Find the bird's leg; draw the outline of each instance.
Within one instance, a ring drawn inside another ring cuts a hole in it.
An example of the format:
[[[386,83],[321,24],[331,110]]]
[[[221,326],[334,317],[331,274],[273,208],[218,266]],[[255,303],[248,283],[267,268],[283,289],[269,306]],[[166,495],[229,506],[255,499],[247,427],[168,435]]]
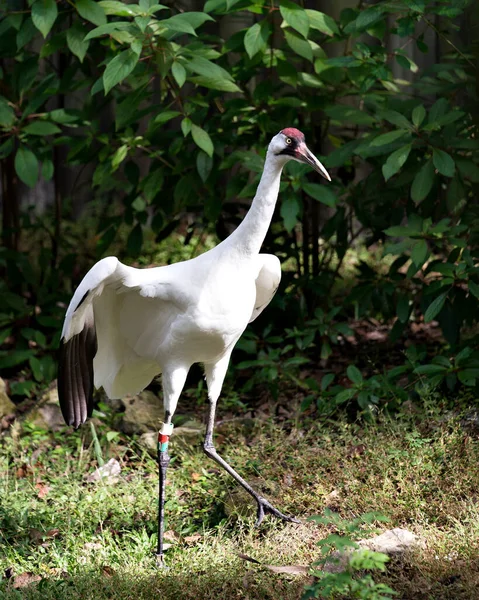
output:
[[[263,519],[265,514],[269,513],[288,522],[301,523],[298,519],[286,515],[282,513],[269,503],[266,499],[261,496],[222,458],[218,454],[213,443],[213,433],[216,403],[210,399],[210,404],[207,427],[204,443],[204,452],[226,470],[256,501],[258,506],[257,511],[257,517],[256,526],[259,526]]]
[[[168,452],[168,446],[173,427],[170,414],[167,412],[165,416],[165,421],[158,435],[158,454],[159,476],[159,494],[158,517],[158,537],[156,557],[158,566],[163,566],[164,555],[163,546],[164,524],[164,509],[166,490],[166,474],[170,459]]]

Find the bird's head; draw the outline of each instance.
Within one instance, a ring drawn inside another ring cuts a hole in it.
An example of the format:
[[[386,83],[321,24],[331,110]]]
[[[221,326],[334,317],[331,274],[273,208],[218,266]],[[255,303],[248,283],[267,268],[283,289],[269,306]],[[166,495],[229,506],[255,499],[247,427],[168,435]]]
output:
[[[285,157],[285,161],[292,159],[309,165],[329,181],[332,181],[324,166],[320,162],[307,147],[304,134],[296,128],[285,128],[278,133],[271,141],[268,150],[275,155]]]

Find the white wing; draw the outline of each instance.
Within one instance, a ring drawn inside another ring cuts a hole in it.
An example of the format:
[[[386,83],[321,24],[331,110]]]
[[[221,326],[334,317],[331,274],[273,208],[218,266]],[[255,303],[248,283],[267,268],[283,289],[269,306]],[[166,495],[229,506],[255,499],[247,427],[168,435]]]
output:
[[[249,321],[250,323],[255,320],[268,304],[269,304],[277,290],[281,279],[281,265],[279,260],[276,256],[267,254],[261,254],[257,256],[258,266],[258,274],[256,280],[256,299],[253,311]]]
[[[145,387],[158,372],[159,368],[157,362],[140,357],[120,330],[121,321],[120,312],[128,295],[133,295],[128,300],[133,309],[126,320],[135,320],[135,312],[141,315],[142,303],[153,296],[161,303],[162,290],[167,296],[168,285],[162,287],[160,269],[136,269],[124,265],[114,257],[108,257],[95,264],[82,280],[73,297],[68,308],[62,333],[58,378],[58,387],[61,406],[66,422],[77,427],[91,414],[93,386],[97,387],[103,386],[109,397],[119,397],[129,393],[136,393]]]

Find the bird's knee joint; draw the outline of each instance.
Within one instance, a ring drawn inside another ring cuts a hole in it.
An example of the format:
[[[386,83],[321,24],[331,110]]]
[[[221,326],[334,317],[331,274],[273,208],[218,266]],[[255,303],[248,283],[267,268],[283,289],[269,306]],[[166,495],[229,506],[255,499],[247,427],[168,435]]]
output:
[[[206,440],[203,445],[203,449],[206,454],[209,455],[214,454],[216,453],[216,449],[212,441],[210,440]]]

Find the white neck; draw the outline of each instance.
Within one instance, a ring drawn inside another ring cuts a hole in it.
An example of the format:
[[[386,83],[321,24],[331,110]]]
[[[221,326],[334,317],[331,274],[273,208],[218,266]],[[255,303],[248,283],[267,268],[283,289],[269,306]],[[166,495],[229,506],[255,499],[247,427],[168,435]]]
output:
[[[234,232],[223,243],[245,256],[252,256],[258,254],[271,222],[278,196],[282,170],[288,159],[283,156],[277,156],[272,152],[267,152],[263,173],[250,208],[245,218]]]

